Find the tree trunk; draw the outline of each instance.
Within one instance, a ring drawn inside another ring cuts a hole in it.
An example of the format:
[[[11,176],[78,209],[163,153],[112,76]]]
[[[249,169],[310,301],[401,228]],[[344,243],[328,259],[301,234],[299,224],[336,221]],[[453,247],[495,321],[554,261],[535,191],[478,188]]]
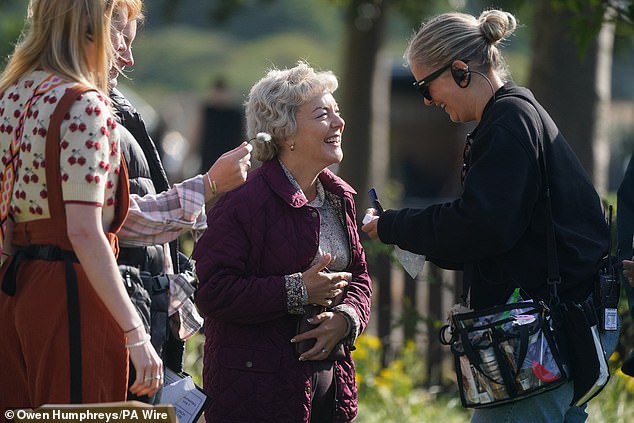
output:
[[[343,145],[345,156],[339,174],[355,188],[359,193],[364,194],[369,184],[368,174],[373,142],[372,123],[377,115],[373,107],[376,70],[380,56],[379,52],[383,43],[386,21],[387,2],[379,0],[372,2],[361,0],[351,0],[346,12],[345,23],[346,28],[342,77],[340,86],[341,94],[338,98],[341,104],[342,114],[346,122]],[[363,210],[362,204],[367,204],[367,196],[358,196],[363,201],[358,208],[360,214]],[[388,102],[385,97],[382,102]]]
[[[610,74],[614,28],[612,24],[604,24],[600,35],[582,52],[570,34],[569,22],[573,12],[554,10],[550,0],[539,0],[535,12],[534,22],[539,22],[539,28],[535,29],[533,37],[533,59],[529,85],[540,103],[547,109],[579,158],[600,193],[605,193],[607,186],[607,165],[609,152],[606,135],[607,109],[610,99]]]

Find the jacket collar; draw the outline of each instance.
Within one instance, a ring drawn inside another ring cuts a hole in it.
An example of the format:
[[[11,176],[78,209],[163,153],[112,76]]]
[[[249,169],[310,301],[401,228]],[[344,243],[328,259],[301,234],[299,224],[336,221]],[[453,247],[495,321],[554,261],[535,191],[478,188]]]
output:
[[[506,97],[512,96],[529,97],[533,97],[532,93],[525,88],[517,86],[513,81],[508,81],[494,93],[494,95],[487,103],[483,111],[481,120],[480,121],[471,133],[471,138],[475,139],[478,133],[479,128],[485,126],[487,121],[496,117],[496,114],[492,112],[495,105],[498,101]]]
[[[110,98],[114,104],[117,115],[121,115],[123,113],[127,113],[132,114],[136,112],[135,108],[133,106],[123,94],[116,88],[112,88],[109,93]]]
[[[263,177],[272,190],[287,203],[291,206],[297,208],[304,206],[308,203],[306,198],[301,191],[294,187],[284,172],[278,159],[272,159],[262,164],[260,171]],[[325,169],[320,173],[319,178],[325,190],[333,193],[341,197],[348,193],[353,195],[357,192],[347,183],[328,169]]]

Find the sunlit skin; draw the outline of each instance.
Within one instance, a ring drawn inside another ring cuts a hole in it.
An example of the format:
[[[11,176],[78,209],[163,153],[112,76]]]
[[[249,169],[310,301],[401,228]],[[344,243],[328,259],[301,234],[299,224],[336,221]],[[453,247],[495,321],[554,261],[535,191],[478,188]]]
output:
[[[434,100],[430,101],[423,99],[425,105],[439,107],[447,113],[451,121],[463,123],[480,120],[485,106],[494,93],[488,83],[481,75],[473,73],[470,84],[465,88],[460,87],[454,80],[449,68],[436,79],[429,83],[429,91]],[[412,64],[410,70],[417,81],[427,76],[437,69],[421,64]],[[502,81],[492,72],[488,72],[487,76],[491,82],[495,92],[503,85]],[[459,59],[452,64],[458,69],[468,69],[467,64]]]
[[[96,67],[97,55],[97,54],[94,42],[93,43],[90,39],[86,45],[86,48],[85,55],[88,68],[92,71],[94,71]]]
[[[111,42],[115,51],[115,56],[116,66],[112,66],[109,72],[109,83],[112,88],[117,87],[119,74],[127,67],[129,68],[134,65],[134,58],[132,52],[132,44],[136,36],[138,23],[136,19],[128,22],[128,8],[118,10],[113,16],[111,27]]]
[[[339,163],[343,158],[343,152],[341,147],[342,135],[345,126],[345,122],[340,114],[338,104],[331,93],[323,93],[304,104],[300,106],[296,114],[297,129],[295,135],[286,140],[279,156],[284,165],[288,168],[297,180],[309,200],[313,200],[316,194],[315,182],[319,173],[328,166]]]

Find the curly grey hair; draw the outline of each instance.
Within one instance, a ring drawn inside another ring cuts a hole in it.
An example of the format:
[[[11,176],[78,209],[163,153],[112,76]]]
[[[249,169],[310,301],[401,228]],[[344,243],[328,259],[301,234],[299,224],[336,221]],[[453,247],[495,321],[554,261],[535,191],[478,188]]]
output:
[[[297,130],[296,114],[300,106],[308,102],[316,96],[325,92],[332,93],[338,88],[338,81],[335,75],[330,71],[317,71],[304,61],[299,61],[295,67],[283,70],[275,69],[271,70],[251,88],[248,98],[245,103],[246,129],[248,138],[255,138],[257,133],[265,132],[271,135],[272,139],[268,142],[262,139],[255,139],[253,157],[260,161],[267,161],[277,157],[281,142],[293,136]]]

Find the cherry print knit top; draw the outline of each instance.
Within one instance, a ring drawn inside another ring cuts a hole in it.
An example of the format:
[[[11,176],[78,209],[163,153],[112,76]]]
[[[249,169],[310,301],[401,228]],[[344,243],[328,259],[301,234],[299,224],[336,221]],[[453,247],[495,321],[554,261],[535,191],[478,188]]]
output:
[[[64,203],[91,204],[103,208],[103,227],[109,227],[114,215],[115,195],[120,167],[119,135],[116,122],[111,113],[108,99],[94,90],[80,95],[64,118],[60,130],[60,169],[62,176],[62,192]],[[65,92],[74,82],[62,83],[32,101],[29,108],[25,107],[39,85],[52,74],[44,71],[34,71],[24,76],[0,95],[0,155],[3,165],[10,155],[10,147],[21,114],[26,110],[23,122],[24,128],[20,148],[18,164],[11,201],[10,212],[16,222],[36,220],[50,217],[47,197],[45,144],[47,131],[52,113]]]

